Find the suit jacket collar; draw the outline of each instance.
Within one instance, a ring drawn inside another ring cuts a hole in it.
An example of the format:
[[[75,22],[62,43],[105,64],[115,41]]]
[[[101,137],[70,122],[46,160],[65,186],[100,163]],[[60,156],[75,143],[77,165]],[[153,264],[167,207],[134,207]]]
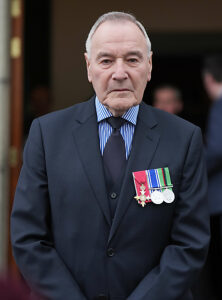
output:
[[[83,105],[82,113],[76,115],[76,119],[79,123],[83,123],[87,121],[88,119],[94,115],[96,120],[95,98],[95,96],[94,96],[85,102],[80,104],[82,107]],[[158,123],[154,115],[151,110],[152,108],[143,102],[141,102],[139,110],[138,119],[139,119],[146,124],[145,125],[151,128],[155,127]]]

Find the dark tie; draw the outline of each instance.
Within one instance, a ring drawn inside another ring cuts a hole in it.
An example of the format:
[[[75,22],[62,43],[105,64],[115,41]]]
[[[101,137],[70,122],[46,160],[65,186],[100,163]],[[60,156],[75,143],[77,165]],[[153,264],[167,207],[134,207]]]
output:
[[[120,183],[123,174],[125,170],[126,162],[126,158],[125,145],[124,141],[120,132],[120,127],[127,121],[119,117],[111,117],[107,119],[107,122],[111,125],[113,129],[112,133],[107,142],[104,149],[103,158],[104,165],[106,172],[106,174],[111,178],[107,178],[111,186],[115,185],[116,183]]]

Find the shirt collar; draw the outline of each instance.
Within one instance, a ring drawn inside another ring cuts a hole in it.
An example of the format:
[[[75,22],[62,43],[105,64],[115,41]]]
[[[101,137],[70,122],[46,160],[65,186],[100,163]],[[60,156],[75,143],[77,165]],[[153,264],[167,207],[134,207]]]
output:
[[[103,120],[112,116],[112,113],[99,101],[97,97],[95,98],[95,102],[97,117],[97,122],[99,122]],[[136,125],[137,121],[138,112],[139,110],[139,104],[128,109],[122,116],[122,118],[135,125]]]

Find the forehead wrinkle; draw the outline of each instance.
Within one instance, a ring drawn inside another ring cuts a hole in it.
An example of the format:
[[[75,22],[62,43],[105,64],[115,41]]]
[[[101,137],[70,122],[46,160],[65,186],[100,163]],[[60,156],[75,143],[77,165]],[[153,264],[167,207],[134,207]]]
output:
[[[124,45],[125,44],[134,44],[134,45],[138,43],[143,44],[147,47],[145,37],[139,28],[133,23],[126,21],[128,22],[121,22],[123,26],[119,27],[120,22],[113,22],[105,21],[107,22],[101,24],[97,29],[94,34],[91,41],[91,46],[92,52],[94,47],[99,47],[111,44],[115,45],[116,44]]]

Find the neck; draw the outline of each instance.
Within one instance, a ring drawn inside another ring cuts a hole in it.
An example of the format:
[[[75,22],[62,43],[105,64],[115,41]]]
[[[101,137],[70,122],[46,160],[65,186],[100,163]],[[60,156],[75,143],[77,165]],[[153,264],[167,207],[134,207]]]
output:
[[[108,109],[114,117],[120,117],[127,111],[123,111],[119,110],[118,111],[116,110],[114,110],[110,108],[108,108]]]

